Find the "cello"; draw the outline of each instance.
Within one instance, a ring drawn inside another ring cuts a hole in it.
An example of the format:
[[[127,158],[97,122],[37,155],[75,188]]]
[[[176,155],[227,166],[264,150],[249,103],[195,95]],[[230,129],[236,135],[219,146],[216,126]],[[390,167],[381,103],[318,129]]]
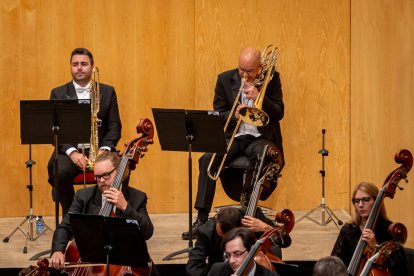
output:
[[[283,249],[291,245],[291,239],[289,235],[294,226],[295,220],[293,212],[288,209],[283,209],[277,212],[275,219],[278,224],[271,230],[263,234],[261,238],[260,246],[257,252],[254,253],[255,257],[255,261],[270,270],[275,271],[272,262],[283,263],[282,260],[271,252],[271,244],[278,245]],[[263,182],[270,182],[277,176],[280,171],[281,165],[280,151],[276,147],[267,145],[263,148],[262,157],[257,170],[254,181],[255,181],[247,209],[245,215],[247,216],[254,217],[257,209],[257,205],[263,186]],[[279,160],[280,161],[265,168],[263,176],[259,179],[259,174],[262,170],[264,160],[267,156],[275,160]]]
[[[407,174],[411,169],[413,162],[413,158],[411,152],[405,149],[404,149],[397,152],[394,158],[397,163],[402,165],[391,172],[387,177],[382,188],[380,190],[373,205],[364,229],[375,229],[376,223],[381,207],[383,200],[386,196],[393,200],[397,186],[400,190],[404,189],[397,185],[403,178],[407,183]],[[352,276],[359,275],[364,267],[369,258],[371,258],[373,254],[372,249],[368,246],[366,242],[362,240],[362,234],[361,236],[348,267],[348,274]],[[398,237],[406,237],[406,228],[401,226],[401,224],[394,225],[391,230],[393,235]],[[390,275],[388,271],[389,270],[373,268],[372,270],[377,270],[373,275]]]
[[[265,265],[261,264],[263,263],[257,262],[257,254],[259,254],[262,247],[266,240],[270,238],[274,235],[279,231],[279,229],[275,227],[275,228],[270,230],[263,234],[261,238],[256,241],[254,245],[250,248],[249,254],[248,254],[234,274],[234,275],[243,276],[248,275],[249,271],[250,271],[254,261],[255,261],[263,266]],[[271,269],[267,266],[264,266],[269,269]]]
[[[112,265],[83,263],[80,257],[75,241],[71,241],[66,249],[65,256],[65,260],[68,264],[63,267],[65,273],[69,275],[135,275],[139,276],[150,275],[152,267],[152,263],[148,263],[148,267],[133,267],[118,265]],[[136,129],[138,134],[142,132],[141,136],[126,144],[126,148],[122,156],[121,161],[117,169],[111,188],[121,189],[122,182],[125,171],[129,165],[129,169],[134,170],[140,158],[144,157],[145,153],[148,151],[147,146],[153,143],[154,128],[152,122],[148,119],[141,119]],[[46,258],[38,261],[38,266],[25,275],[48,275],[49,262]],[[114,206],[111,202],[105,201],[98,215],[106,216],[110,216]]]
[[[393,253],[403,248],[401,242],[392,240],[384,242],[380,245],[378,247],[375,251],[372,257],[369,258],[361,272],[360,276],[368,276],[374,269],[376,275],[390,275],[386,269],[386,263]],[[381,274],[377,273],[381,270]]]

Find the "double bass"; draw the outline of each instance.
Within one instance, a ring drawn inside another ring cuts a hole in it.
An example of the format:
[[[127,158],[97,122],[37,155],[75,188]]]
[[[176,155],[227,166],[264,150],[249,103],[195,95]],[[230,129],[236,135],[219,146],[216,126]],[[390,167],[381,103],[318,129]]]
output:
[[[65,261],[69,264],[64,266],[64,272],[70,275],[112,275],[116,276],[121,275],[130,275],[143,276],[150,275],[152,267],[152,264],[148,264],[148,267],[133,267],[118,265],[112,265],[108,266],[104,264],[97,264],[83,263],[80,257],[75,241],[71,241],[68,246],[65,253]],[[148,119],[140,119],[140,121],[136,128],[138,134],[143,134],[139,137],[126,144],[126,148],[123,154],[111,187],[115,188],[119,190],[121,187],[124,174],[127,168],[134,170],[139,161],[145,154],[148,150],[147,146],[153,143],[154,128],[152,122]],[[30,272],[24,275],[48,275],[49,263],[47,259],[38,260],[38,267],[33,268]],[[111,216],[111,213],[114,207],[113,203],[105,201],[98,215],[107,216]]]
[[[404,149],[397,152],[394,158],[397,163],[402,165],[391,172],[387,177],[375,200],[364,229],[375,229],[376,224],[383,200],[386,197],[393,199],[395,194],[396,188],[403,189],[398,184],[403,178],[407,183],[407,175],[411,168],[413,163],[413,158],[411,152],[405,149]],[[348,267],[348,274],[352,276],[359,275],[364,267],[369,258],[371,258],[373,254],[372,249],[367,244],[367,242],[363,241],[361,236]],[[396,239],[404,239],[407,235],[405,226],[401,224],[391,224],[389,230]],[[383,266],[378,268],[372,268],[372,270],[376,269],[377,273],[372,275],[389,275],[389,273]]]
[[[277,245],[281,248],[289,247],[291,243],[291,239],[289,235],[294,226],[295,220],[292,210],[287,209],[283,209],[277,212],[275,219],[278,224],[271,230],[263,234],[257,245],[258,247],[253,257],[256,262],[270,270],[275,271],[272,262],[283,263],[282,260],[271,252],[271,245]],[[246,216],[255,217],[259,197],[262,191],[264,182],[271,182],[277,175],[280,171],[280,163],[278,162],[270,165],[263,170],[262,177],[258,178],[261,173],[265,158],[269,157],[275,160],[280,160],[280,151],[275,147],[266,145],[263,150],[261,159],[254,178],[254,184],[248,206],[245,214]]]

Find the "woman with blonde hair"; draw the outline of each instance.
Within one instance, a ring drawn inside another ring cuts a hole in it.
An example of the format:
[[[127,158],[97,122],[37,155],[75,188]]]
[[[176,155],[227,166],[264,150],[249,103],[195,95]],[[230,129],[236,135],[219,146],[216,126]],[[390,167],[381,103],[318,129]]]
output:
[[[377,245],[389,240],[393,240],[393,236],[389,233],[388,228],[392,222],[388,219],[385,208],[384,203],[382,202],[376,223],[374,229],[364,229],[379,191],[378,187],[372,183],[362,182],[355,186],[352,193],[352,202],[354,207],[354,211],[350,219],[341,229],[333,249],[331,255],[339,257],[343,261],[346,266],[348,266],[361,236],[363,241],[374,251]],[[401,269],[405,269],[406,258],[403,250],[399,250],[396,254],[395,258],[390,258],[390,263],[388,268],[392,275],[403,275]]]

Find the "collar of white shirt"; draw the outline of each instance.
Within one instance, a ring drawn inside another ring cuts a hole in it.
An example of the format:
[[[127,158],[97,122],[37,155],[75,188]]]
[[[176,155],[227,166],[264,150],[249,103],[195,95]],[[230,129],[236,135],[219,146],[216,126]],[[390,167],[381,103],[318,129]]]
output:
[[[73,80],[73,84],[77,93],[84,93],[88,91],[89,91],[91,83],[90,81],[85,87],[83,87],[78,84]]]

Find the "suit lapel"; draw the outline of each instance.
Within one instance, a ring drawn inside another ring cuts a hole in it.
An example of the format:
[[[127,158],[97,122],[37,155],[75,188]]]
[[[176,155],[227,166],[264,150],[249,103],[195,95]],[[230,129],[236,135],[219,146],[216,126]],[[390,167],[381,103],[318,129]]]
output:
[[[91,209],[92,209],[93,214],[99,214],[100,211],[102,206],[102,195],[98,188],[98,186],[96,186],[94,191],[94,195],[93,197]]]
[[[238,70],[236,69],[231,79],[231,90],[233,102],[236,98],[239,91],[239,90],[241,83],[241,79],[238,73]]]
[[[64,97],[64,99],[78,99],[75,88],[72,82],[68,82],[70,83],[67,83],[67,89],[66,93]]]

